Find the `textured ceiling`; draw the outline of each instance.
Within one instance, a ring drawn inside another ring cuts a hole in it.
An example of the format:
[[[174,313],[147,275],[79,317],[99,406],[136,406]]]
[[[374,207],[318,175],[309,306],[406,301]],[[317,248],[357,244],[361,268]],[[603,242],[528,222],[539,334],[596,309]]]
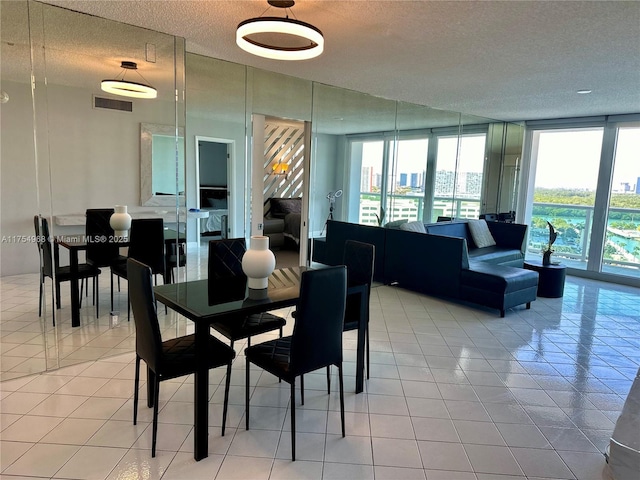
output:
[[[264,0],[157,1],[147,0],[110,1],[51,1],[45,2],[94,15],[177,35],[186,38],[187,51],[393,99],[502,120],[518,120],[640,112],[640,1],[335,1],[299,0],[293,9],[295,16],[320,28],[325,36],[325,54],[315,59],[299,62],[280,62],[253,57],[235,46],[235,27],[241,20],[262,15],[268,6]],[[591,89],[593,94],[577,95],[578,89]],[[269,14],[280,14],[272,9]]]

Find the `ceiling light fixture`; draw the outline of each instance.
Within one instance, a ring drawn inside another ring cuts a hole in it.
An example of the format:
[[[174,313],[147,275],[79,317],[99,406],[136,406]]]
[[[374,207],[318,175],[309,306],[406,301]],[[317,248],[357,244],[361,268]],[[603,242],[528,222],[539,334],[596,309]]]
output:
[[[152,99],[157,97],[157,91],[154,87],[150,86],[144,77],[138,72],[136,62],[122,61],[121,64],[122,70],[119,75],[122,75],[122,78],[110,79],[102,80],[101,85],[101,90],[113,94],[123,96],[138,98],[148,98]],[[145,83],[133,82],[125,79],[126,73],[131,70],[135,71]]]
[[[581,89],[576,92],[579,94],[588,94],[592,93],[592,90],[588,89]]]
[[[284,18],[280,17],[259,17],[246,20],[237,25],[236,42],[239,47],[249,53],[266,58],[278,60],[304,60],[318,57],[324,50],[324,38],[322,32],[314,26],[296,19],[291,19],[288,15]],[[268,0],[269,5],[278,8],[289,9],[295,4],[295,0]]]

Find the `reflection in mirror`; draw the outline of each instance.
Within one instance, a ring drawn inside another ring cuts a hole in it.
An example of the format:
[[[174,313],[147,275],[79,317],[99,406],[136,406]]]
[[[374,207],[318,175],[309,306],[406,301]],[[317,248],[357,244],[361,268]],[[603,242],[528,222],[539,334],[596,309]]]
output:
[[[2,246],[2,324],[3,338],[1,379],[5,379],[132,351],[135,345],[134,323],[118,322],[118,311],[126,311],[126,287],[114,292],[114,305],[110,303],[109,268],[102,268],[95,283],[98,310],[86,293],[92,290],[94,282],[90,278],[81,292],[82,306],[71,309],[71,281],[62,281],[57,288],[55,280],[45,276],[41,317],[38,308],[41,258],[36,243],[34,214],[47,221],[51,238],[68,238],[85,233],[85,211],[90,208],[113,208],[116,204],[129,206],[133,216],[159,216],[156,209],[140,210],[140,124],[150,122],[166,125],[174,125],[180,109],[176,102],[176,89],[183,90],[184,78],[180,79],[174,60],[185,44],[178,38],[36,2],[2,2],[2,53],[1,60],[2,90],[6,90],[10,101],[2,104],[2,215],[0,219],[3,236],[13,233],[26,241]],[[153,100],[111,97],[100,89],[101,79],[114,77],[122,60],[136,61],[149,83],[158,89],[158,98]],[[60,242],[51,243],[53,265],[70,266],[69,249]],[[170,334],[176,330],[176,315],[160,309],[162,328]],[[11,349],[6,348],[6,331],[21,331]],[[76,242],[80,264],[85,262],[82,242]],[[79,320],[80,326],[72,326],[72,311]],[[55,308],[53,299],[59,291],[59,308]],[[16,358],[8,359],[3,355],[12,351]],[[32,97],[31,74],[36,85]],[[130,108],[108,108],[125,104]],[[54,266],[52,277],[59,277]],[[174,164],[169,170],[176,173],[177,168]],[[4,294],[11,291],[12,300]],[[61,254],[56,258],[56,246]]]
[[[185,206],[185,185],[184,174],[185,170],[184,149],[184,128],[179,128],[176,140],[176,126],[142,123],[140,127],[140,180],[141,206],[176,206],[176,192],[178,192],[179,206]]]

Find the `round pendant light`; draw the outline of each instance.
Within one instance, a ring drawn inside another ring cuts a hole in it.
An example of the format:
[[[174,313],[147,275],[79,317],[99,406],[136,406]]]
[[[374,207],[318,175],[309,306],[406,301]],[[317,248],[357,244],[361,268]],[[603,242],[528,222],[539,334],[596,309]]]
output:
[[[111,94],[137,98],[146,98],[150,99],[157,98],[157,93],[156,89],[147,83],[134,82],[125,79],[126,73],[131,70],[135,71],[142,80],[147,82],[137,70],[137,63],[128,61],[122,61],[121,66],[123,70],[121,72],[123,78],[119,78],[102,80],[101,85],[101,90]]]
[[[312,25],[293,18],[286,17],[259,17],[246,20],[237,25],[236,42],[238,46],[249,53],[266,58],[280,60],[304,60],[318,57],[324,50],[324,38],[322,32]],[[271,6],[279,8],[290,8],[296,3],[292,0],[267,0]]]

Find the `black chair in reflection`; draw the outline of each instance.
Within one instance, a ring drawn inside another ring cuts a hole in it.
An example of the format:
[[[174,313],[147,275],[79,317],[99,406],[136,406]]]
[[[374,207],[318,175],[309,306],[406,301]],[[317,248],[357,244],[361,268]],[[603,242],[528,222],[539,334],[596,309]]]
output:
[[[119,263],[126,262],[126,257],[119,254],[119,246],[111,241],[114,236],[114,231],[109,224],[110,218],[114,211],[113,207],[105,209],[87,209],[86,214],[85,235],[87,247],[86,252],[86,260],[88,264],[98,268],[111,267],[115,264]],[[113,309],[113,286],[111,286],[111,305]]]
[[[34,216],[34,223],[37,243],[41,256],[39,308],[39,316],[42,316],[43,286],[46,276],[52,280],[52,293],[55,298],[56,309],[61,309],[60,283],[72,280],[71,266],[60,266],[57,247],[54,251],[52,256],[52,244],[50,236],[48,221],[45,217],[41,219],[41,224],[42,228],[40,228],[40,216]],[[93,278],[93,300],[96,307],[96,316],[98,316],[98,303],[99,298],[98,281],[98,276],[101,272],[98,268],[87,263],[78,264],[77,278],[84,282],[85,279]],[[52,312],[53,324],[55,327],[55,308]],[[84,289],[81,285],[80,292]],[[79,300],[82,301],[82,295]]]
[[[147,405],[153,408],[152,457],[155,457],[156,449],[159,395],[159,384],[163,381],[194,373],[196,369],[195,342],[195,334],[162,341],[152,284],[152,269],[134,259],[128,259],[127,265],[130,300],[134,311],[136,335],[136,359],[134,391],[133,425],[137,423],[140,360],[144,360],[147,365],[148,397]],[[230,379],[232,362],[235,356],[234,350],[210,335],[208,339],[207,360],[209,369],[227,365],[222,425],[222,437],[225,433]]]
[[[132,221],[129,237],[129,245],[128,258],[135,259],[149,267],[154,275],[154,283],[157,283],[157,275],[160,274],[164,275],[165,269],[164,238],[164,227],[162,218],[155,218],[151,219],[136,219]],[[111,266],[111,307],[113,311],[113,275],[128,280],[127,265],[126,260],[121,262],[116,263]],[[128,319],[130,319],[130,311],[129,292],[128,295]]]
[[[374,245],[351,240],[346,240],[343,255],[343,263],[347,268],[348,285],[367,285],[368,292],[367,297],[369,300],[373,279],[374,269],[375,249]],[[358,330],[360,323],[360,299],[354,296],[347,297],[344,326],[344,331]],[[365,332],[366,363],[367,379],[370,375],[369,319],[369,302],[366,303],[366,312],[361,318],[366,319]]]
[[[258,344],[245,349],[246,363],[246,385],[245,390],[246,412],[246,429],[249,430],[250,364],[252,363],[290,384],[291,396],[291,438],[292,458],[295,462],[295,379],[299,376],[332,365],[338,366],[342,436],[345,437],[343,380],[342,365],[343,357],[342,342],[346,294],[347,276],[346,267],[338,266],[324,269],[306,271],[302,273],[296,321],[292,335]]]
[[[177,241],[179,242],[174,242],[166,243],[165,248],[166,248],[165,255],[165,268],[164,283],[172,283],[175,281],[174,272],[174,268],[184,267],[186,264],[186,243]]]
[[[237,283],[239,279],[245,280],[246,276],[242,270],[242,258],[246,250],[246,243],[244,238],[236,239],[210,240],[209,245],[208,275],[210,288],[224,288],[228,284]],[[212,323],[212,327],[231,341],[231,348],[236,340],[247,339],[247,345],[250,346],[252,336],[277,330],[282,338],[282,330],[287,321],[283,318],[266,312],[242,317],[232,317]]]

